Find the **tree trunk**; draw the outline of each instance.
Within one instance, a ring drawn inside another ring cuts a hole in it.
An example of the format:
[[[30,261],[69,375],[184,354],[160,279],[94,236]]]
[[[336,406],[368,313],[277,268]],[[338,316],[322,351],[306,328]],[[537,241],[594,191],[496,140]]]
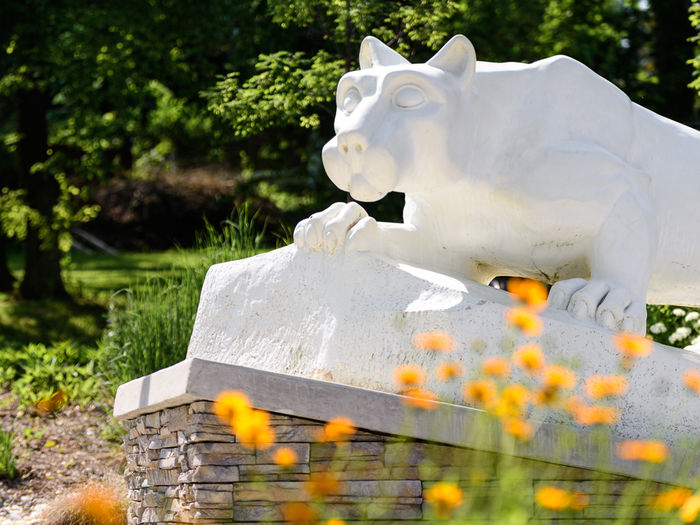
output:
[[[0,292],[12,292],[14,287],[14,278],[10,271],[7,261],[6,245],[7,239],[0,232]]]
[[[53,208],[58,199],[60,188],[52,173],[42,169],[31,170],[35,164],[43,162],[47,159],[48,138],[47,113],[49,106],[49,98],[47,94],[37,89],[21,91],[18,95],[18,113],[20,140],[18,146],[20,165],[20,187],[26,191],[27,204],[38,211],[47,222],[52,222]],[[57,236],[50,234],[42,239],[37,228],[29,226],[25,243],[25,274],[20,287],[20,293],[24,298],[33,299],[63,297],[67,295],[61,276],[60,265],[61,254],[58,248]]]

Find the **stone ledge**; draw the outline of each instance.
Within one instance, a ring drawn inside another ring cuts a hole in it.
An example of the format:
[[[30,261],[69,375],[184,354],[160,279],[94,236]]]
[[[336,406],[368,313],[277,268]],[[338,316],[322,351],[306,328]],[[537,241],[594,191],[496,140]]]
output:
[[[237,389],[245,391],[256,408],[304,419],[325,422],[341,414],[350,417],[359,428],[372,432],[395,435],[492,452],[505,452],[499,447],[501,432],[498,422],[483,411],[468,407],[436,402],[437,410],[427,411],[407,410],[403,396],[332,383],[192,358],[148,376],[134,380],[119,387],[114,406],[114,417],[125,420],[200,400],[213,400],[223,389]],[[638,463],[621,460],[615,454],[617,443],[614,438],[603,439],[581,427],[572,427],[550,423],[541,423],[533,439],[508,450],[509,454],[540,461],[675,484],[687,482],[700,475],[700,450],[675,444],[671,456],[662,470],[651,471]]]

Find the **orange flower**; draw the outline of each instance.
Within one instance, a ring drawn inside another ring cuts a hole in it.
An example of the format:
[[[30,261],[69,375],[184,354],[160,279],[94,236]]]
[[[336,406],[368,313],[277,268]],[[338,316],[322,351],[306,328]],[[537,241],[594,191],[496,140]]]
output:
[[[329,421],[323,428],[319,437],[319,441],[324,442],[343,442],[345,441],[356,432],[353,420],[344,416],[339,416]]]
[[[506,411],[507,415],[519,415],[525,408],[531,397],[530,391],[520,383],[511,383],[504,388],[501,394],[499,406],[503,405],[504,408],[509,407],[513,407],[511,412]]]
[[[506,377],[510,375],[511,367],[509,362],[505,359],[501,357],[492,357],[485,359],[482,365],[482,369],[485,374],[503,377]]]
[[[625,356],[635,358],[644,357],[650,354],[653,349],[652,344],[650,340],[638,335],[627,333],[618,333],[613,338],[613,345]]]
[[[427,332],[418,334],[414,339],[414,345],[419,348],[426,350],[444,352],[446,353],[454,351],[455,345],[454,339],[444,331],[437,330],[435,331]]]
[[[288,447],[279,447],[275,452],[273,458],[274,462],[278,465],[284,467],[289,467],[297,463],[298,459],[296,452],[292,448]]]
[[[685,523],[691,523],[695,521],[700,511],[700,493],[697,493],[687,499],[682,506],[679,511],[679,516],[681,520]]]
[[[402,395],[405,396],[403,400],[406,405],[409,406],[425,410],[433,410],[438,408],[437,401],[439,400],[437,395],[432,391],[425,389],[410,389],[403,392]]]
[[[240,391],[225,390],[218,395],[214,402],[214,412],[221,420],[227,424],[231,424],[238,414],[251,408],[250,400],[244,392]]]
[[[532,397],[533,404],[537,406],[548,406],[554,404],[559,398],[559,389],[552,387],[543,387],[535,390]]]
[[[437,378],[441,381],[447,381],[461,377],[463,374],[463,368],[461,364],[456,362],[442,362],[438,364],[435,373]]]
[[[522,441],[526,441],[532,438],[534,431],[531,424],[522,419],[513,417],[515,418],[509,418],[502,421],[502,427],[504,431]]]
[[[588,506],[590,500],[588,495],[579,491],[577,491],[570,494],[570,508],[574,510],[581,510]]]
[[[434,507],[436,515],[441,519],[445,519],[449,518],[454,509],[458,507],[462,504],[463,500],[462,490],[456,484],[448,482],[437,482],[431,487],[425,490],[424,498],[426,502]]]
[[[346,522],[340,519],[336,518],[331,518],[325,522],[325,525],[346,525]]]
[[[685,371],[683,378],[684,385],[691,390],[700,395],[700,370],[696,369],[689,369]]]
[[[565,509],[570,505],[571,497],[567,491],[553,486],[544,486],[539,488],[536,494],[536,501],[539,506],[550,510],[561,511]]]
[[[509,325],[517,327],[528,337],[535,337],[541,334],[543,329],[543,324],[540,318],[526,307],[517,307],[506,311],[506,320]]]
[[[550,365],[545,367],[541,375],[543,385],[548,388],[566,390],[570,390],[575,387],[577,380],[576,374],[571,370],[565,367],[558,365]]]
[[[655,510],[664,511],[668,511],[680,508],[692,495],[691,489],[680,487],[676,487],[659,494],[655,497],[652,506]]]
[[[35,407],[40,416],[44,416],[60,410],[68,402],[69,396],[64,390],[58,389],[54,393],[47,397],[43,398],[36,402]]]
[[[535,343],[531,343],[522,346],[516,349],[513,355],[513,361],[515,365],[530,373],[532,373],[542,368],[545,364],[545,358],[540,346]]]
[[[531,279],[513,278],[509,278],[507,284],[507,291],[513,294],[519,299],[534,309],[540,311],[545,309],[548,294],[546,286],[539,282]]]
[[[419,366],[415,364],[410,363],[398,366],[394,369],[394,380],[401,388],[413,388],[422,386],[426,379],[426,375],[423,369]]]
[[[464,396],[467,401],[472,403],[486,406],[492,403],[496,397],[497,393],[497,388],[495,383],[489,379],[482,379],[467,383],[464,389]]]
[[[281,511],[284,522],[309,525],[317,521],[318,517],[317,513],[309,504],[300,502],[289,502],[291,503],[286,503],[281,506]]]
[[[311,473],[310,476],[305,485],[308,492],[314,497],[322,497],[337,494],[341,486],[341,483],[335,475],[329,471],[321,471],[319,472]]]
[[[574,415],[575,419],[579,424],[586,425],[590,425],[603,424],[607,425],[616,423],[619,418],[619,411],[616,407],[606,406],[591,406],[582,404],[574,408]]]
[[[575,416],[576,413],[580,406],[584,406],[584,403],[580,397],[576,395],[571,395],[564,400],[564,410],[571,414]]]
[[[658,441],[645,441],[630,440],[621,442],[618,448],[618,456],[624,460],[645,461],[655,463],[665,462],[669,454],[669,450],[665,443]]]
[[[593,375],[586,380],[585,385],[585,389],[588,396],[594,399],[599,399],[608,396],[617,396],[622,395],[627,392],[629,385],[625,376],[621,375],[604,376],[602,375]]]
[[[123,498],[116,489],[105,484],[94,482],[88,482],[67,496],[65,500],[66,507],[73,509],[74,520],[87,523],[94,523],[102,525],[120,525],[126,522],[125,510],[123,504]]]
[[[251,448],[262,449],[268,448],[274,444],[275,438],[275,433],[273,429],[269,427],[269,415],[266,411],[250,409],[238,414],[232,424],[233,430],[237,438],[243,445]]]

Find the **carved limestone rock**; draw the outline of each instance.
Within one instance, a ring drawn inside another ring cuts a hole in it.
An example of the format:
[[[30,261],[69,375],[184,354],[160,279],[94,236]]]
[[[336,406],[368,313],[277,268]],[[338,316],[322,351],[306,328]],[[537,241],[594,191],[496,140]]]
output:
[[[700,303],[700,237],[693,229],[700,221],[700,133],[637,105],[612,84],[572,58],[556,56],[530,64],[477,62],[472,44],[463,36],[457,35],[425,64],[412,64],[372,36],[363,41],[360,52],[361,69],[342,76],[337,89],[336,135],[323,149],[323,163],[331,180],[359,201],[376,201],[392,191],[406,193],[403,223],[378,223],[356,203],[337,203],[299,223],[293,236],[298,247],[334,254],[344,250],[371,252],[422,267],[485,284],[498,275],[523,276],[551,282],[550,307],[566,310],[577,319],[593,321],[604,327],[644,333],[647,303],[696,305]]]

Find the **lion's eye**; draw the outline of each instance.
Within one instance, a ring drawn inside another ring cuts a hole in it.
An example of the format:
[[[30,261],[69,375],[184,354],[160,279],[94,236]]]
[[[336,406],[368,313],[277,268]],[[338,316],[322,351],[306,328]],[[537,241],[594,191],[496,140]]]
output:
[[[346,114],[350,114],[358,106],[362,99],[361,95],[357,89],[353,87],[348,90],[344,96],[342,100],[341,108]]]
[[[400,88],[394,93],[394,103],[397,107],[405,109],[413,109],[422,105],[426,99],[424,92],[418,87],[414,85],[408,85]]]

